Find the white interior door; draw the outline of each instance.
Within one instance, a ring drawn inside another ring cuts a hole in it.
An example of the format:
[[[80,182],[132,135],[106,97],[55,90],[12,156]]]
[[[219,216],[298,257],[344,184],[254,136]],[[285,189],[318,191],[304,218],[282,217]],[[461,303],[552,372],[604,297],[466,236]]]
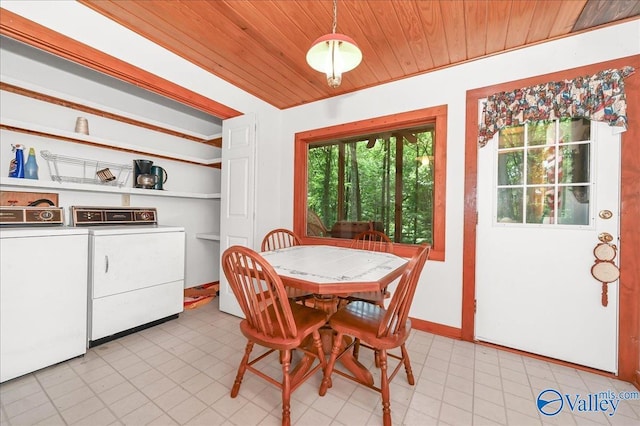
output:
[[[256,123],[254,115],[245,115],[223,121],[222,163],[221,170],[221,230],[220,251],[221,255],[229,246],[240,245],[253,248],[254,232],[255,186],[255,147]],[[244,317],[221,267],[219,301],[220,310],[237,316]]]
[[[590,275],[595,259],[593,250],[599,242],[599,234],[607,231],[613,238],[612,244],[617,245],[619,224],[620,140],[605,123],[574,120],[570,123],[546,122],[504,131],[478,152],[478,202],[475,335],[478,340],[513,348],[611,372],[617,372],[617,348],[618,290],[617,281],[608,285],[608,306],[604,306],[601,299],[602,285]],[[611,211],[611,218],[606,219],[606,211]]]

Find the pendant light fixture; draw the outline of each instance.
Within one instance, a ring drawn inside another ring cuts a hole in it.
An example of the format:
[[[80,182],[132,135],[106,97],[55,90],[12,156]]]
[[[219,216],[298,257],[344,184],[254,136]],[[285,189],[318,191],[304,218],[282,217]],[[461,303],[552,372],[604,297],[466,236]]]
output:
[[[326,74],[328,85],[333,88],[339,87],[342,79],[342,73],[352,70],[358,66],[362,59],[362,53],[353,39],[343,34],[336,33],[337,23],[337,0],[333,0],[333,22],[332,33],[322,36],[315,41],[307,53],[306,58],[309,65],[315,70]]]

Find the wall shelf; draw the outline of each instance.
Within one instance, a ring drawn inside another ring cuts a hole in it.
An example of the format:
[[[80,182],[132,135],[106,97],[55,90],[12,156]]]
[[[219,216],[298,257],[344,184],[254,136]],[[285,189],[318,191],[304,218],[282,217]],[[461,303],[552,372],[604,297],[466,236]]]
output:
[[[153,155],[160,157],[207,166],[213,166],[218,165],[222,162],[221,158],[210,158],[206,159],[187,155],[181,155],[177,153],[137,146],[124,142],[107,139],[94,136],[44,126],[32,123],[28,123],[4,117],[1,117],[0,128],[10,131],[21,132],[47,137],[51,137],[72,142],[76,142],[87,143],[100,146]]]
[[[75,96],[70,93],[63,93],[34,83],[13,78],[4,74],[0,74],[0,89],[9,92],[54,104],[71,108],[88,113],[110,118],[117,121],[151,129],[159,132],[177,136],[198,142],[209,144],[222,136],[219,132],[208,134],[159,121],[149,116],[143,116],[99,103]],[[108,87],[113,82],[108,80],[101,81],[103,75],[94,74],[100,78],[93,82]],[[125,89],[128,93],[138,92],[138,86]],[[181,101],[177,105],[185,105]]]
[[[158,190],[104,185],[75,183],[67,182],[60,182],[44,180],[35,180],[18,178],[0,177],[0,187],[12,187],[59,190],[124,194],[150,196],[155,196],[181,198],[210,199],[220,199],[220,193],[194,193],[174,191]]]

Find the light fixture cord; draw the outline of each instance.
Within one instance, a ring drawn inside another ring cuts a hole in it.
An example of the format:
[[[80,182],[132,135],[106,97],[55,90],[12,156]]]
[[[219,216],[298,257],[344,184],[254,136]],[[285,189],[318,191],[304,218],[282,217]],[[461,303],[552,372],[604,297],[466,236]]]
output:
[[[334,0],[333,3],[333,26],[332,31],[335,35],[336,32],[337,26],[337,0]]]

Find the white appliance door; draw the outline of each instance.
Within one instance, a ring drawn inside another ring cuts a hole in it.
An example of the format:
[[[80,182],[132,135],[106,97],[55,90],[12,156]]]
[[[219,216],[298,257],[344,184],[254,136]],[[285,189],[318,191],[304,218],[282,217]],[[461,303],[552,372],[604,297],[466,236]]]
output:
[[[87,284],[88,238],[86,231],[81,235],[70,235],[75,231],[65,231],[61,228],[60,235],[38,236],[11,238],[16,231],[3,229],[0,246],[0,383],[8,380],[86,353],[87,317]],[[52,232],[44,229],[43,233]]]
[[[89,340],[93,341],[182,312],[183,306],[185,262],[185,233],[182,228],[130,227],[122,226],[115,229],[95,227],[91,230],[90,301]]]
[[[255,191],[256,121],[254,115],[245,115],[223,121],[223,130],[221,180],[221,242],[221,255],[229,246],[240,245],[253,248],[254,234]],[[240,317],[244,316],[221,268],[220,279],[219,302],[220,310]]]
[[[615,373],[617,368],[618,281],[608,284],[608,306],[602,304],[602,284],[592,277],[591,269],[595,262],[594,249],[602,232],[607,232],[614,238],[611,244],[618,245],[620,164],[620,138],[604,123],[592,122],[584,126],[584,132],[590,131],[590,148],[580,143],[563,149],[551,148],[543,142],[531,148],[531,155],[518,159],[506,152],[498,154],[498,135],[478,152],[478,203],[475,336],[479,340]],[[522,196],[527,200],[520,209],[524,219],[511,217],[498,207],[506,199],[516,205],[514,191],[501,192],[501,170],[510,169],[514,162],[523,162],[522,182],[531,182],[539,179],[557,182],[576,181],[589,182],[582,188],[559,185],[554,199],[553,185],[524,187]],[[575,178],[579,162],[590,175],[586,180]],[[538,196],[541,201],[537,206],[542,218],[535,217],[535,208],[530,201]],[[537,149],[544,159],[538,164],[533,160]],[[607,211],[611,212],[611,218],[601,218]],[[550,178],[545,177],[548,170],[556,175]]]
[[[162,284],[169,282],[180,281],[184,279],[184,257],[178,254],[184,253],[185,237],[184,232],[165,232],[158,233],[111,235],[101,235],[93,237],[92,282],[92,298],[96,299]]]

